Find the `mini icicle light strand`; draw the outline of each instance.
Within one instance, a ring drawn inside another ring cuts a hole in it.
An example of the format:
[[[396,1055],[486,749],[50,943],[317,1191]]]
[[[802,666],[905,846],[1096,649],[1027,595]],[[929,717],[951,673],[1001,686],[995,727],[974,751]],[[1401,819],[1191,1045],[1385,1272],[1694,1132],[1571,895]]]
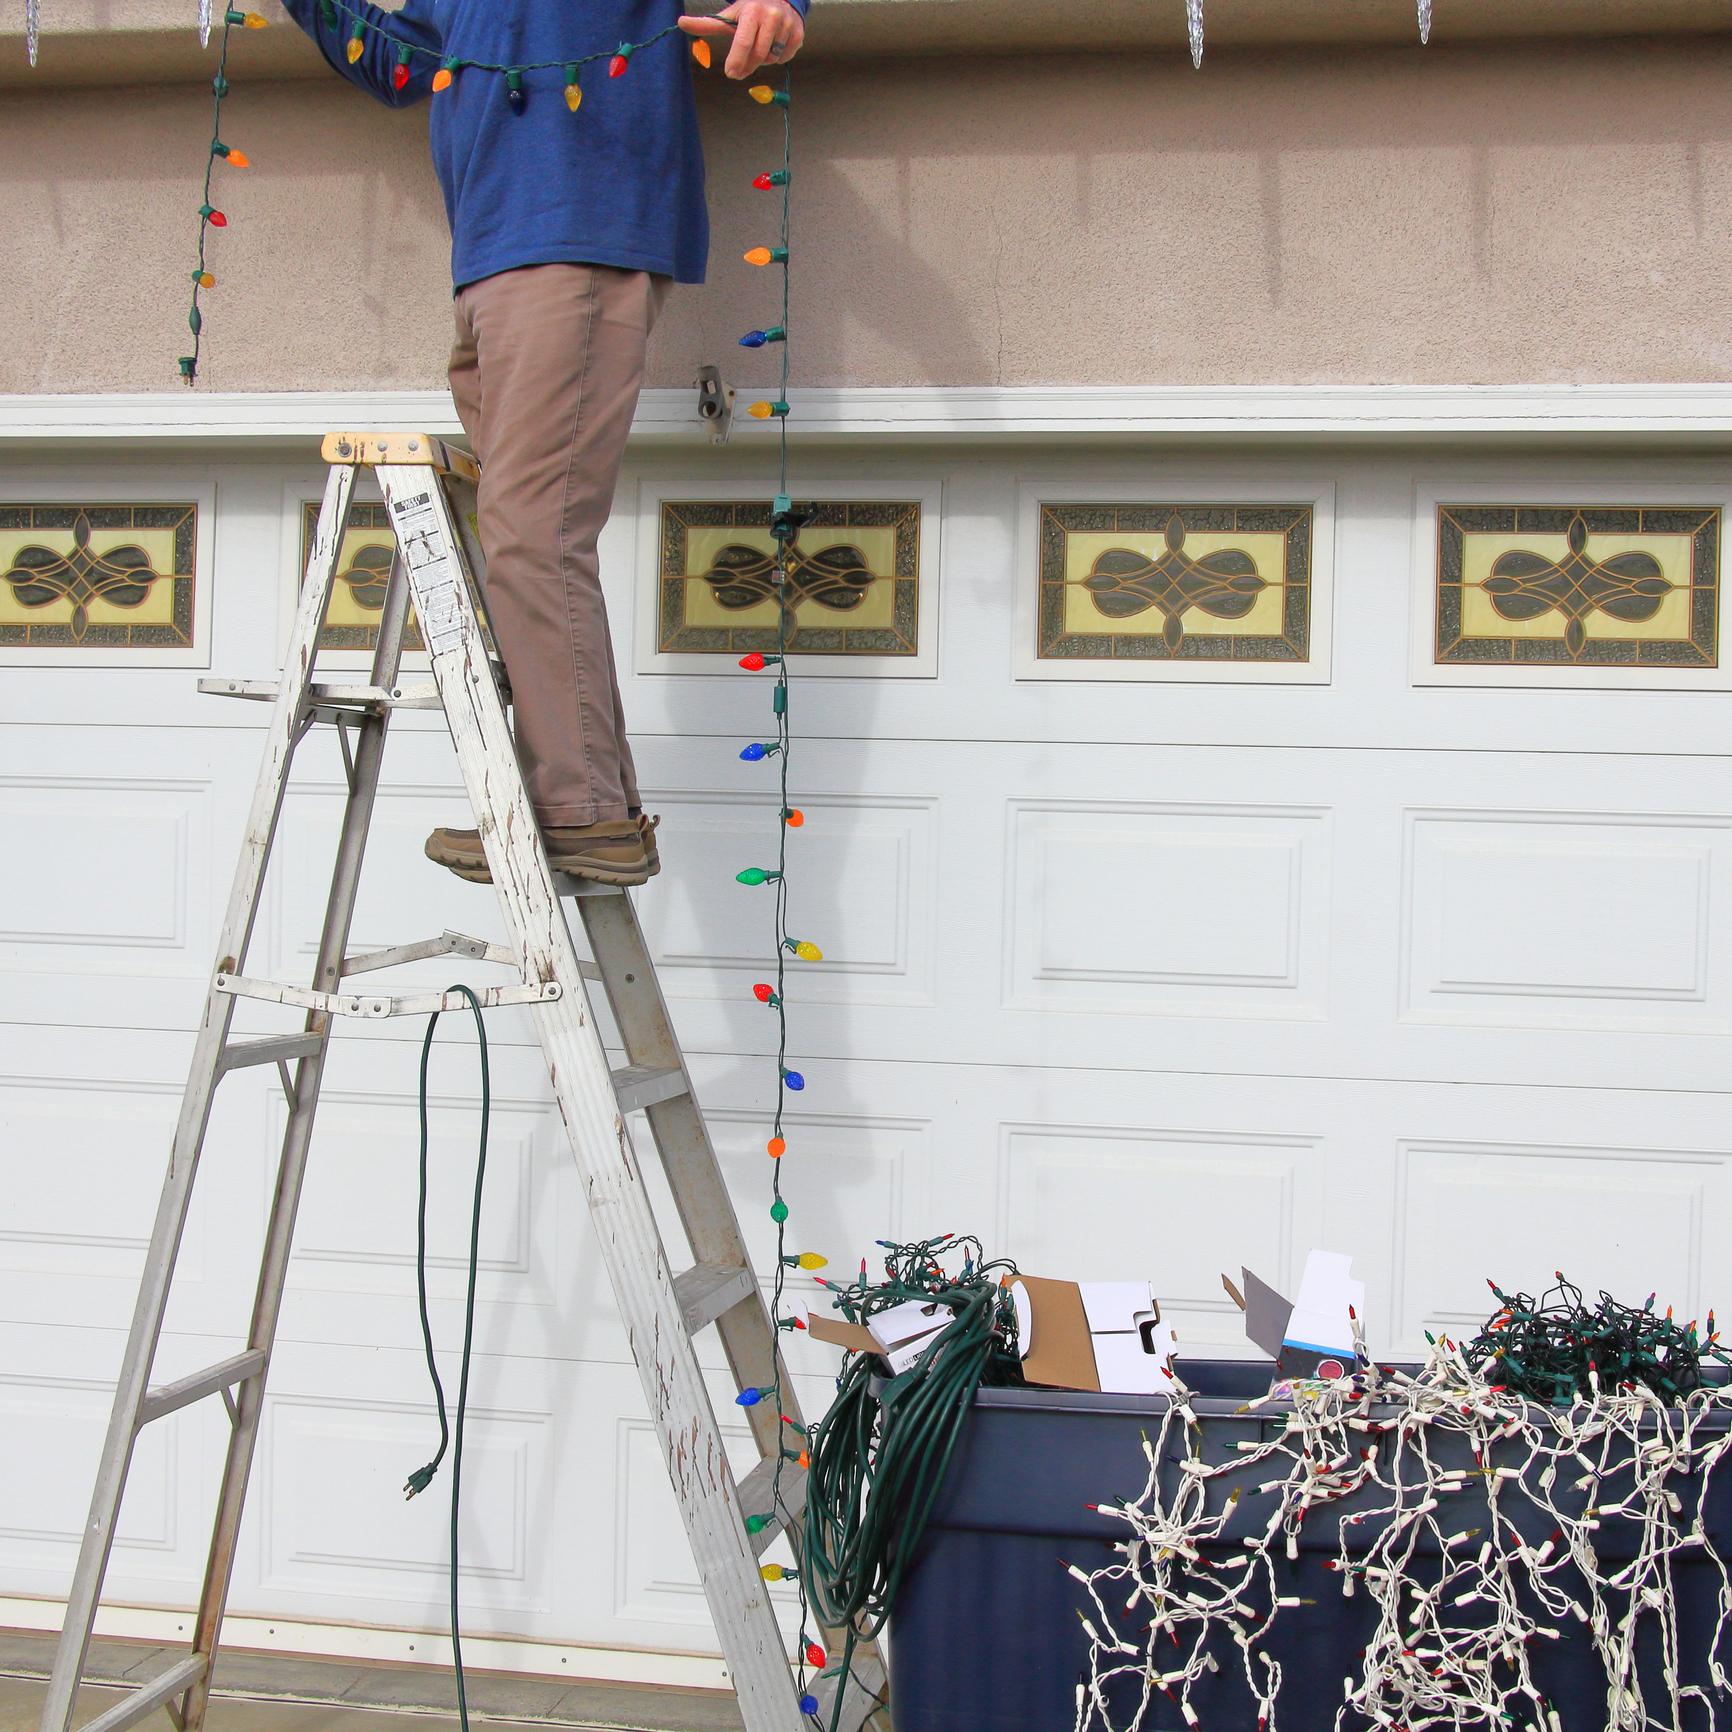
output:
[[[212,26],[212,7],[211,0],[198,0],[198,26],[201,50],[208,47]]]
[[[26,41],[28,62],[33,69],[37,65],[39,45],[39,22],[40,0],[24,0]]]
[[[1202,0],[1186,0],[1187,33],[1190,53],[1194,69],[1200,70],[1204,51],[1204,21]]]
[[[1732,1579],[1703,1524],[1715,1473],[1732,1442],[1732,1389],[1698,1384],[1667,1401],[1641,1380],[1588,1369],[1562,1407],[1529,1402],[1505,1382],[1488,1382],[1478,1348],[1438,1340],[1417,1375],[1360,1362],[1354,1374],[1331,1383],[1280,1385],[1238,1413],[1268,1409],[1284,1428],[1213,1462],[1183,1385],[1145,1446],[1147,1482],[1137,1497],[1096,1506],[1128,1531],[1115,1563],[1093,1572],[1067,1565],[1087,1594],[1088,1671],[1076,1689],[1076,1732],[1141,1727],[1158,1693],[1175,1702],[1190,1728],[1200,1723],[1192,1695],[1205,1676],[1236,1663],[1257,1706],[1259,1729],[1274,1732],[1283,1671],[1266,1647],[1276,1621],[1307,1616],[1293,1582],[1303,1524],[1331,1518],[1335,1555],[1323,1561],[1348,1599],[1364,1592],[1376,1621],[1355,1673],[1344,1678],[1337,1727],[1367,1719],[1380,1728],[1560,1732],[1560,1710],[1541,1686],[1554,1643],[1590,1647],[1605,1675],[1607,1732],[1675,1732],[1715,1721],[1708,1690],[1732,1687],[1718,1652],[1732,1609]],[[1718,1618],[1705,1655],[1681,1651],[1673,1563],[1705,1560],[1718,1574]]]
[[[1428,45],[1433,21],[1433,7],[1432,0],[1417,0],[1417,19],[1420,38],[1422,45]]]

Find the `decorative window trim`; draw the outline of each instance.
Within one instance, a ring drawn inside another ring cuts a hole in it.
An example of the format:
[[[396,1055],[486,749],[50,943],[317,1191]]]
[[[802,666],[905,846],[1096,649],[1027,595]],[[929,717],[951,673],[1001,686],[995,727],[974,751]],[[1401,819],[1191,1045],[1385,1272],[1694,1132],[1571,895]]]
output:
[[[282,515],[277,630],[277,659],[280,664],[288,642],[305,573],[303,529],[307,507],[321,505],[327,472],[310,469],[293,473],[282,485]],[[369,649],[320,647],[317,666],[330,672],[366,672],[372,668],[373,652]],[[383,497],[370,470],[364,470],[357,480],[351,503],[355,505],[381,505]],[[427,672],[432,664],[425,650],[408,649],[402,655],[401,668],[405,673]]]
[[[63,470],[35,482],[13,475],[0,484],[0,505],[191,505],[195,511],[193,558],[192,643],[181,646],[32,647],[0,644],[0,666],[102,669],[163,667],[208,669],[211,664],[212,585],[217,491],[214,483],[190,470],[182,480],[176,473],[156,468],[144,473],[118,465],[69,475]]]
[[[801,677],[844,678],[932,678],[937,676],[943,487],[932,479],[910,477],[904,468],[885,467],[868,482],[804,477],[797,498],[810,497],[836,501],[908,500],[921,508],[916,637],[917,654],[910,656],[793,654],[789,666]],[[660,528],[663,503],[691,500],[739,501],[764,500],[767,491],[761,479],[721,478],[712,473],[655,471],[640,476],[637,493],[637,546],[635,572],[634,669],[640,675],[716,676],[734,669],[729,655],[660,651],[658,633],[661,575]]]
[[[1732,491],[1722,479],[1698,485],[1638,481],[1615,485],[1575,482],[1566,467],[1548,465],[1539,478],[1512,485],[1504,468],[1495,484],[1483,481],[1484,468],[1425,476],[1414,484],[1409,678],[1415,687],[1542,688],[1572,690],[1703,691],[1732,690],[1732,636],[1726,592],[1726,525],[1732,514]],[[1717,507],[1721,510],[1720,597],[1716,667],[1691,669],[1646,665],[1579,665],[1488,663],[1439,664],[1435,658],[1437,597],[1442,507],[1478,505],[1540,506],[1548,504],[1594,507]],[[1651,458],[1639,468],[1652,472]]]
[[[1312,474],[1274,480],[1223,481],[1218,473],[1204,477],[1150,463],[1133,473],[1103,471],[1099,478],[1079,483],[1070,470],[1062,480],[1019,479],[1016,486],[1016,597],[1012,677],[1018,680],[1101,682],[1321,685],[1331,682],[1335,484]],[[1047,505],[1088,504],[1136,505],[1161,504],[1285,504],[1309,506],[1312,512],[1309,654],[1307,661],[1043,659],[1038,655],[1041,572],[1041,509]]]

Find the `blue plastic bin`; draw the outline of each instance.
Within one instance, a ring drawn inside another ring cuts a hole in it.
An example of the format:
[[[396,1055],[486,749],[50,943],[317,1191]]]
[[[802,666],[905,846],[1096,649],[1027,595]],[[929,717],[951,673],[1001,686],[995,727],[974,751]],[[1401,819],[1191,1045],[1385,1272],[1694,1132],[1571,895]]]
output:
[[[1094,1570],[1114,1561],[1111,1546],[1127,1537],[1125,1523],[1095,1515],[1085,1505],[1140,1495],[1148,1474],[1141,1439],[1156,1436],[1166,1399],[1042,1390],[981,1390],[978,1394],[914,1566],[905,1581],[890,1627],[892,1706],[898,1732],[1066,1732],[1075,1722],[1075,1686],[1085,1674],[1088,1643],[1077,1616],[1090,1602],[1063,1564]],[[1286,1672],[1276,1707],[1276,1732],[1330,1732],[1377,1618],[1367,1593],[1344,1599],[1339,1575],[1324,1566],[1336,1553],[1336,1518],[1375,1501],[1367,1496],[1335,1503],[1302,1530],[1300,1554],[1287,1591],[1316,1603],[1281,1613],[1264,1645]],[[1236,1457],[1237,1441],[1265,1436],[1285,1422],[1275,1404],[1247,1417],[1233,1411],[1269,1388],[1273,1367],[1266,1361],[1184,1362],[1209,1461]],[[1565,1639],[1531,1656],[1536,1683],[1555,1700],[1566,1732],[1601,1732],[1606,1723],[1606,1682],[1588,1637],[1573,1621]],[[1685,1684],[1708,1685],[1707,1652],[1716,1619],[1720,1574],[1698,1549],[1699,1563],[1674,1561]],[[1239,1649],[1228,1640],[1212,1651],[1220,1667],[1192,1691],[1203,1732],[1257,1732],[1257,1709],[1242,1676]],[[1732,1470],[1715,1475],[1704,1524],[1723,1556],[1732,1556]],[[1273,1507],[1271,1497],[1251,1498],[1248,1491],[1222,1545],[1262,1530]],[[1188,1732],[1176,1705],[1161,1695],[1145,1727]],[[1664,1699],[1657,1653],[1645,1656],[1641,1685]],[[1613,1526],[1597,1536],[1603,1558],[1615,1558],[1628,1539]],[[1237,1476],[1210,1481],[1212,1509],[1229,1496]],[[1685,1725],[1707,1729],[1706,1714],[1687,1703]],[[1697,1487],[1680,1480],[1687,1526]],[[1533,1542],[1547,1538],[1551,1527],[1533,1511]],[[1502,1508],[1521,1521],[1522,1499],[1505,1495]],[[1342,1725],[1356,1730],[1371,1723],[1351,1712]]]

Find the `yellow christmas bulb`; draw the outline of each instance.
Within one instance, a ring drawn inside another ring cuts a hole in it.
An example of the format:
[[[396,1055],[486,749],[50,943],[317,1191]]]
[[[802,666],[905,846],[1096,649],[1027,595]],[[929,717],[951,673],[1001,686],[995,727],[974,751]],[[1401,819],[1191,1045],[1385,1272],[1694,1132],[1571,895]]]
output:
[[[580,106],[582,99],[582,90],[578,84],[572,83],[565,87],[565,100],[569,110],[575,112]]]
[[[711,51],[708,43],[700,38],[695,38],[691,44],[691,52],[694,59],[701,67],[708,69],[711,65]]]
[[[743,256],[745,262],[758,266],[766,266],[771,262],[772,256],[770,249],[766,247],[760,246],[746,252]]]
[[[348,61],[352,64],[358,61],[364,50],[364,44],[361,38],[355,37],[348,42],[346,52]]]
[[[760,1567],[760,1575],[763,1580],[771,1582],[781,1581],[785,1573],[783,1565],[771,1563]]]
[[[776,92],[769,85],[758,85],[749,88],[748,94],[758,103],[767,105],[773,101]]]
[[[262,15],[252,12],[244,13],[243,22],[245,27],[251,29],[262,29],[267,27],[268,21]]]
[[[809,961],[819,961],[823,960],[823,954],[818,946],[808,941],[802,941],[795,947],[795,953],[799,958]]]
[[[754,418],[763,419],[769,418],[773,412],[771,403],[761,401],[750,405],[747,412]]]
[[[450,87],[454,77],[450,69],[442,68],[435,73],[432,82],[432,89],[435,93],[441,92]]]
[[[801,1269],[811,1271],[827,1266],[828,1259],[817,1253],[810,1252],[799,1255],[798,1264]]]

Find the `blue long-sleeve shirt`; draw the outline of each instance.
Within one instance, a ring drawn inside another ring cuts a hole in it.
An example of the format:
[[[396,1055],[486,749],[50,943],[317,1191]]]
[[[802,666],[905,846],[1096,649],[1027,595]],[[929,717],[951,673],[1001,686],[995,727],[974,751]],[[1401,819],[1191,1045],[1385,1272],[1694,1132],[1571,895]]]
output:
[[[676,31],[632,55],[625,75],[610,78],[607,59],[621,42],[643,42],[681,15],[679,0],[410,0],[394,14],[361,0],[340,0],[331,25],[317,0],[283,0],[334,69],[388,105],[401,108],[432,96],[430,143],[452,233],[452,273],[457,288],[507,269],[552,262],[590,263],[669,274],[681,282],[702,282],[709,244],[703,161],[690,73],[689,37]],[[447,89],[434,94],[431,83],[444,57],[503,66],[555,63],[523,74],[524,113],[511,112],[505,74],[466,65]],[[564,98],[566,64],[600,54],[580,68],[581,106],[573,113]],[[352,64],[346,51],[356,17],[366,23],[363,54]],[[402,89],[393,82],[403,44],[413,46]]]

